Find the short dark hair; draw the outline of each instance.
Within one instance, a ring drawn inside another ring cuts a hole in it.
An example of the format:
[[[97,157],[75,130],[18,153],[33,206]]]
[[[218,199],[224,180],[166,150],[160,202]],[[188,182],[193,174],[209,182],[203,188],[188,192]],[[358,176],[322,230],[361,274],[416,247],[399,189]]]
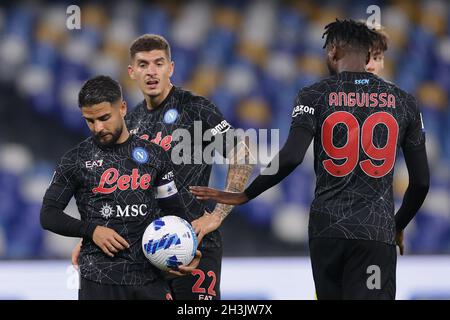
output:
[[[388,36],[383,27],[381,27],[373,30],[375,33],[371,49],[371,52],[376,53],[380,53],[385,52],[388,48]]]
[[[337,20],[325,26],[325,31],[322,37],[326,37],[325,43],[323,47],[324,49],[329,45],[335,45],[355,50],[368,52],[372,47],[376,34],[373,30],[369,29],[365,23],[355,21],[351,19],[340,20],[336,19]]]
[[[78,100],[79,106],[80,108],[97,104],[104,102],[112,103],[116,102],[122,98],[122,90],[120,84],[109,76],[100,75],[95,77],[88,79],[83,85],[79,93]]]
[[[164,50],[170,62],[171,60],[171,51],[170,46],[167,40],[163,37],[159,35],[153,34],[144,34],[133,41],[130,48],[130,58],[133,59],[138,52],[157,50]]]

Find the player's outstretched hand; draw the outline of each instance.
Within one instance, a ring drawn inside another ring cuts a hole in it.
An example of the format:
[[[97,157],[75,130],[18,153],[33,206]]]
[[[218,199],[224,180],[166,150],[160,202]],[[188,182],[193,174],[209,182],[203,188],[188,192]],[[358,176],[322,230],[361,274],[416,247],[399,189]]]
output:
[[[125,239],[123,238],[113,229],[101,226],[97,226],[94,231],[93,236],[93,240],[96,245],[101,248],[104,253],[111,257],[120,250],[125,250],[123,249],[129,248],[129,245]]]
[[[404,242],[403,244],[404,235],[403,230],[401,231],[397,231],[396,234],[395,238],[396,244],[399,248],[400,252],[400,255],[403,255],[404,253]]]
[[[198,243],[200,243],[205,235],[219,228],[222,222],[222,218],[219,212],[215,212],[209,213],[206,210],[202,216],[192,221],[192,226],[196,234],[198,239]]]
[[[185,265],[187,266],[182,265],[178,266],[178,270],[171,270],[167,271],[170,276],[174,276],[175,277],[180,276],[184,276],[192,273],[192,271],[198,267],[200,260],[202,256],[201,252],[197,249],[194,258],[189,265]]]
[[[81,250],[82,240],[80,240],[77,244],[72,251],[71,257],[71,261],[74,268],[78,270],[78,258]]]
[[[242,192],[227,192],[218,190],[213,188],[200,186],[189,186],[191,193],[195,195],[197,199],[202,200],[206,200],[210,199],[220,203],[232,205],[239,205],[244,203],[249,200],[246,195]]]

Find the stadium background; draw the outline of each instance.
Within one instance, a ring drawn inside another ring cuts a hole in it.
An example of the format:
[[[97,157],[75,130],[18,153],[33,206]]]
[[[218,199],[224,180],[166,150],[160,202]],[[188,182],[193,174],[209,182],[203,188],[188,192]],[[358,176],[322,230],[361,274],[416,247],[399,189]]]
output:
[[[131,107],[143,99],[141,94],[127,76],[128,50],[131,40],[144,33],[156,33],[165,36],[171,44],[175,70],[172,82],[211,99],[235,127],[280,129],[280,147],[287,137],[294,98],[299,89],[326,76],[322,35],[324,26],[336,18],[368,19],[367,6],[375,4],[381,7],[381,21],[390,37],[383,76],[416,96],[422,107],[431,172],[431,187],[426,202],[406,232],[406,251],[408,255],[444,255],[450,253],[450,140],[448,130],[450,122],[449,104],[450,80],[450,3],[444,0],[416,1],[316,1],[231,1],[159,1],[137,2],[119,1],[51,2],[23,1],[0,4],[0,260],[67,259],[77,240],[58,236],[42,230],[39,223],[39,212],[43,195],[51,178],[55,163],[65,151],[89,134],[77,106],[77,94],[83,81],[92,75],[107,74],[118,80],[123,86],[126,100]],[[248,204],[237,208],[227,219],[222,228],[225,257],[292,256],[307,255],[307,229],[309,205],[312,199],[315,184],[311,147],[304,163],[283,182]],[[397,208],[408,182],[407,171],[400,153],[395,169],[395,194]],[[66,9],[72,3],[81,7],[81,30],[67,30],[66,25]],[[224,184],[226,167],[215,166],[210,184],[221,188]],[[75,217],[79,214],[72,201],[66,211]]]

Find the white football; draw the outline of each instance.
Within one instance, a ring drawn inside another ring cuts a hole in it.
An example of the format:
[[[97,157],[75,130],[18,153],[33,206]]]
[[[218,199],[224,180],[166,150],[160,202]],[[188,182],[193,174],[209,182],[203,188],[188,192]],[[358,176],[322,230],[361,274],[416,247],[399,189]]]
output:
[[[142,242],[142,247],[144,254],[151,263],[160,269],[166,271],[180,265],[188,265],[194,258],[197,247],[197,237],[191,225],[185,220],[177,216],[169,215],[154,220],[146,229],[143,235]]]

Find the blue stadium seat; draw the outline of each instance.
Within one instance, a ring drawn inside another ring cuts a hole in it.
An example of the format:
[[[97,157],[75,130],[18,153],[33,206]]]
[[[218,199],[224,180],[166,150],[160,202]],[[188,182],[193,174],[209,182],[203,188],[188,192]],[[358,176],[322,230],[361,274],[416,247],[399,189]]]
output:
[[[170,23],[168,13],[162,8],[155,5],[145,6],[139,10],[140,14],[138,21],[138,27],[141,34],[150,33],[157,34],[161,35],[165,37],[170,41],[169,37]]]
[[[418,227],[415,233],[411,238],[411,251],[417,253],[422,254],[431,252],[442,251],[448,248],[448,241],[447,243],[443,241],[446,237],[448,240],[449,224],[448,219],[430,214],[423,210],[414,218]]]
[[[12,259],[37,258],[41,256],[42,248],[43,231],[40,225],[39,216],[41,205],[41,203],[23,203],[21,216],[15,219],[14,223],[11,223],[7,231],[8,245],[7,257]]]
[[[313,199],[315,182],[315,178],[313,177],[312,168],[307,167],[303,163],[282,182],[283,193],[285,196],[285,201],[288,202],[300,204],[303,206],[309,207],[309,206]]]
[[[175,85],[181,85],[189,80],[193,70],[197,63],[196,54],[191,50],[186,49],[179,47],[175,45],[172,45],[172,60],[176,62],[175,65],[175,71],[171,79]]]
[[[235,108],[237,99],[227,89],[222,87],[218,87],[211,96],[211,99],[220,110],[224,116],[229,122],[235,124],[236,120]]]
[[[28,43],[32,41],[33,31],[33,25],[35,18],[33,12],[33,8],[30,6],[23,5],[21,6],[12,7],[7,13],[5,32],[7,34],[16,36],[23,39]]]
[[[228,59],[233,53],[232,51],[236,38],[235,34],[230,30],[223,28],[215,28],[210,31],[207,39],[203,45],[203,48],[200,54],[199,62],[203,64],[217,66],[222,67],[226,63]]]
[[[19,214],[20,214],[19,193],[18,187],[19,177],[11,172],[0,169],[0,185],[2,186],[0,189],[0,222],[7,224]]]
[[[272,202],[267,202],[259,197],[244,205],[239,208],[239,212],[244,213],[246,218],[253,226],[263,228],[270,228],[271,223],[273,218],[273,213],[276,207],[276,204]]]

